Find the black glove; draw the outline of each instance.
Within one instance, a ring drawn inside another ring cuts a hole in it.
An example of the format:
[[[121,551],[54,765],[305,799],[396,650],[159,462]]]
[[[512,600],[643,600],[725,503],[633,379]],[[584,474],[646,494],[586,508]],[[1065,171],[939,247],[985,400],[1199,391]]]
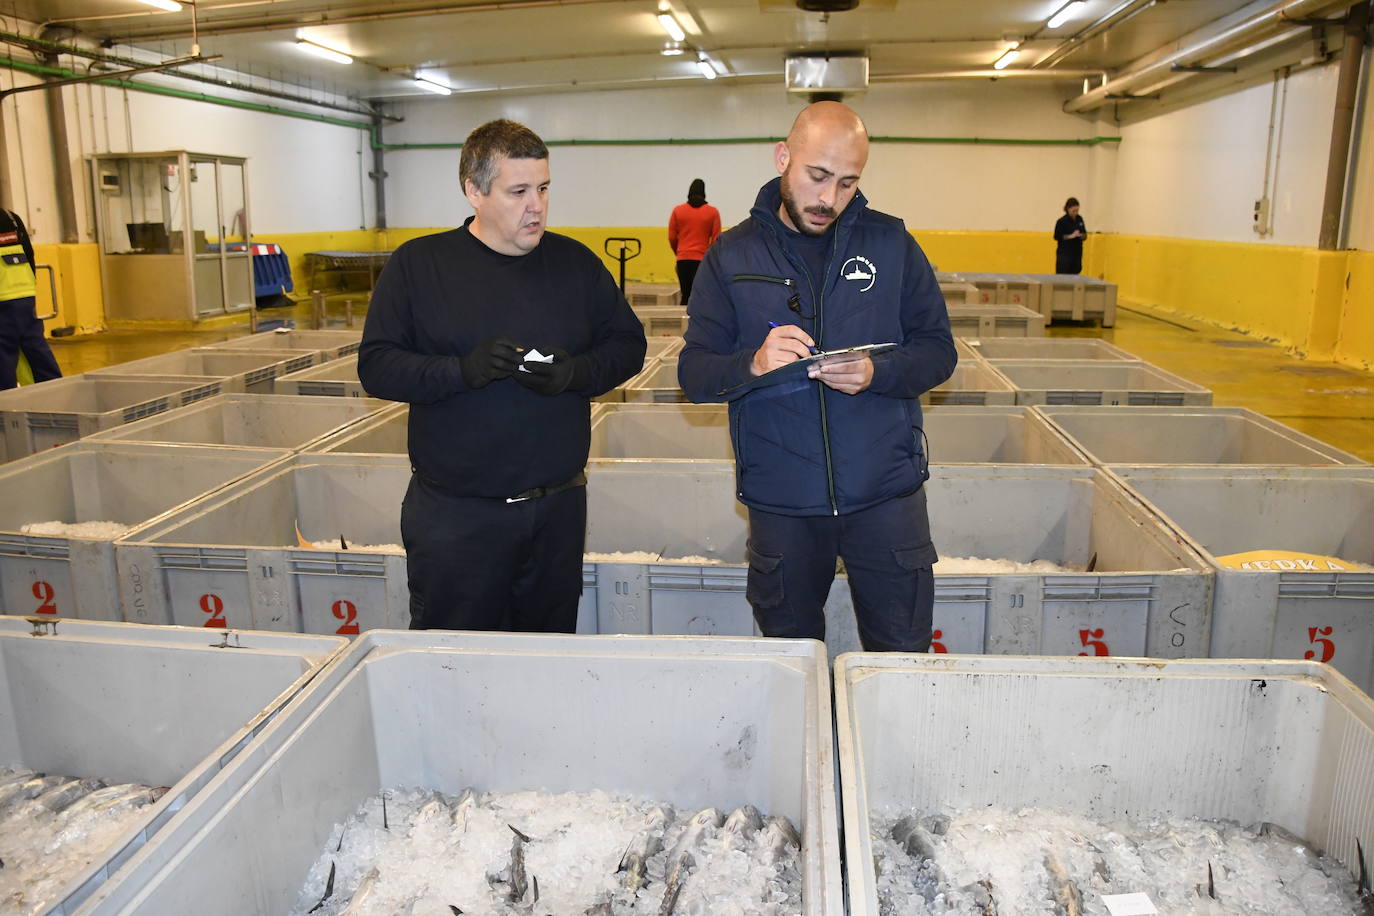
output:
[[[542,395],[553,396],[570,389],[577,390],[587,386],[587,369],[584,359],[572,356],[560,347],[540,351],[550,353],[554,358],[552,362],[527,361],[523,363],[525,371],[518,371],[513,375],[519,383]]]
[[[521,362],[520,349],[514,342],[504,337],[491,337],[483,341],[465,356],[460,358],[460,367],[463,380],[469,389],[480,389],[495,380],[509,377]]]

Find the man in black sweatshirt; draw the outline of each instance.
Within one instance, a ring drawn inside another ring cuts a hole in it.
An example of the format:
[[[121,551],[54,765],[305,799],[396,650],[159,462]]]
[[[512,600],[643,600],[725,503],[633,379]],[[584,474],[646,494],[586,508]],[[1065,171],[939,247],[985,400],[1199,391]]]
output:
[[[410,403],[408,447],[414,473],[402,506],[401,527],[407,558],[413,628],[571,632],[575,630],[586,522],[585,462],[588,456],[590,401],[641,370],[646,346],[643,328],[596,254],[572,239],[545,231],[549,183],[548,147],[530,129],[511,121],[496,120],[476,128],[465,141],[460,160],[460,182],[475,215],[457,229],[408,241],[393,253],[372,296],[359,357],[359,379],[371,395]]]

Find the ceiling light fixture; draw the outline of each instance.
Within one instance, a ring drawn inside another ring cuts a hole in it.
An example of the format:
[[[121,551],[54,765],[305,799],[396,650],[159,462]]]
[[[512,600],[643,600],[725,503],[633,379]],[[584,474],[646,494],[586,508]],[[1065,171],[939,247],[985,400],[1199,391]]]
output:
[[[147,5],[168,12],[180,12],[182,9],[182,4],[176,0],[140,0]]]
[[[683,28],[677,21],[670,10],[666,9],[662,9],[657,15],[657,19],[660,25],[673,41],[681,42],[685,40],[686,34]]]
[[[1046,24],[1046,29],[1055,29],[1063,25],[1078,14],[1085,0],[1069,0],[1050,17]]]
[[[299,49],[307,53],[341,64],[349,64],[353,63],[353,57],[345,53],[310,40],[303,38],[297,38],[296,42]]]
[[[998,70],[1002,70],[1006,68],[1019,56],[1020,52],[1019,46],[1013,46],[1004,52],[993,64],[994,69]]]
[[[713,80],[717,78],[717,73],[711,61],[705,54],[700,54],[697,61],[697,66],[703,77],[709,80]]]
[[[415,84],[420,88],[432,93],[447,96],[451,94],[452,89],[448,86],[433,80],[416,75],[414,79]]]
[[[664,56],[671,56],[680,55],[686,52],[681,41],[668,41],[664,43],[661,53]]]

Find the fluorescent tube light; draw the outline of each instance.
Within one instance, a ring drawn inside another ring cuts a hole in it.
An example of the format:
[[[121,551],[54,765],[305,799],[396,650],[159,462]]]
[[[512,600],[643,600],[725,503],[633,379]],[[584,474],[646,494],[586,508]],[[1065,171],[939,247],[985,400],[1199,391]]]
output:
[[[685,32],[670,11],[665,10],[657,14],[657,19],[660,25],[673,41],[684,41],[686,36]]]
[[[1046,29],[1055,29],[1063,25],[1076,16],[1082,6],[1083,0],[1069,0],[1057,11],[1050,18],[1046,24]]]
[[[696,62],[699,70],[704,77],[709,80],[713,80],[717,77],[717,73],[710,59],[704,55],[701,55]]]
[[[1002,54],[993,65],[994,69],[1001,70],[1007,67],[1019,56],[1020,52],[1019,47],[1012,47]]]
[[[685,50],[681,42],[675,41],[666,41],[660,53],[664,56],[673,56],[683,54]]]
[[[299,49],[307,53],[341,64],[350,64],[354,61],[351,56],[345,53],[304,38],[297,38],[296,42]]]
[[[140,0],[145,4],[167,12],[180,12],[182,9],[182,4],[176,0]]]
[[[415,84],[420,88],[433,93],[446,96],[450,95],[451,91],[450,87],[424,77],[416,76],[414,79]]]

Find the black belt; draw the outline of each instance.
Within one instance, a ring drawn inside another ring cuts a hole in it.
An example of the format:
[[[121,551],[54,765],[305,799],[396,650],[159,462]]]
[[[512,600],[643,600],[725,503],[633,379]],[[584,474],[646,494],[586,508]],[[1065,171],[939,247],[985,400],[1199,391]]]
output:
[[[535,487],[522,492],[513,497],[505,498],[504,502],[508,504],[546,497],[579,486],[584,486],[586,482],[585,472],[578,472],[574,477],[563,483],[549,487]],[[430,488],[446,496],[454,498],[477,498],[467,494],[461,494],[449,489],[430,478],[422,476],[412,468],[413,472],[417,478]]]
[[[550,487],[537,487],[529,489],[504,500],[507,504],[546,497],[572,488],[586,485],[585,472],[579,472],[573,478],[563,483]]]

